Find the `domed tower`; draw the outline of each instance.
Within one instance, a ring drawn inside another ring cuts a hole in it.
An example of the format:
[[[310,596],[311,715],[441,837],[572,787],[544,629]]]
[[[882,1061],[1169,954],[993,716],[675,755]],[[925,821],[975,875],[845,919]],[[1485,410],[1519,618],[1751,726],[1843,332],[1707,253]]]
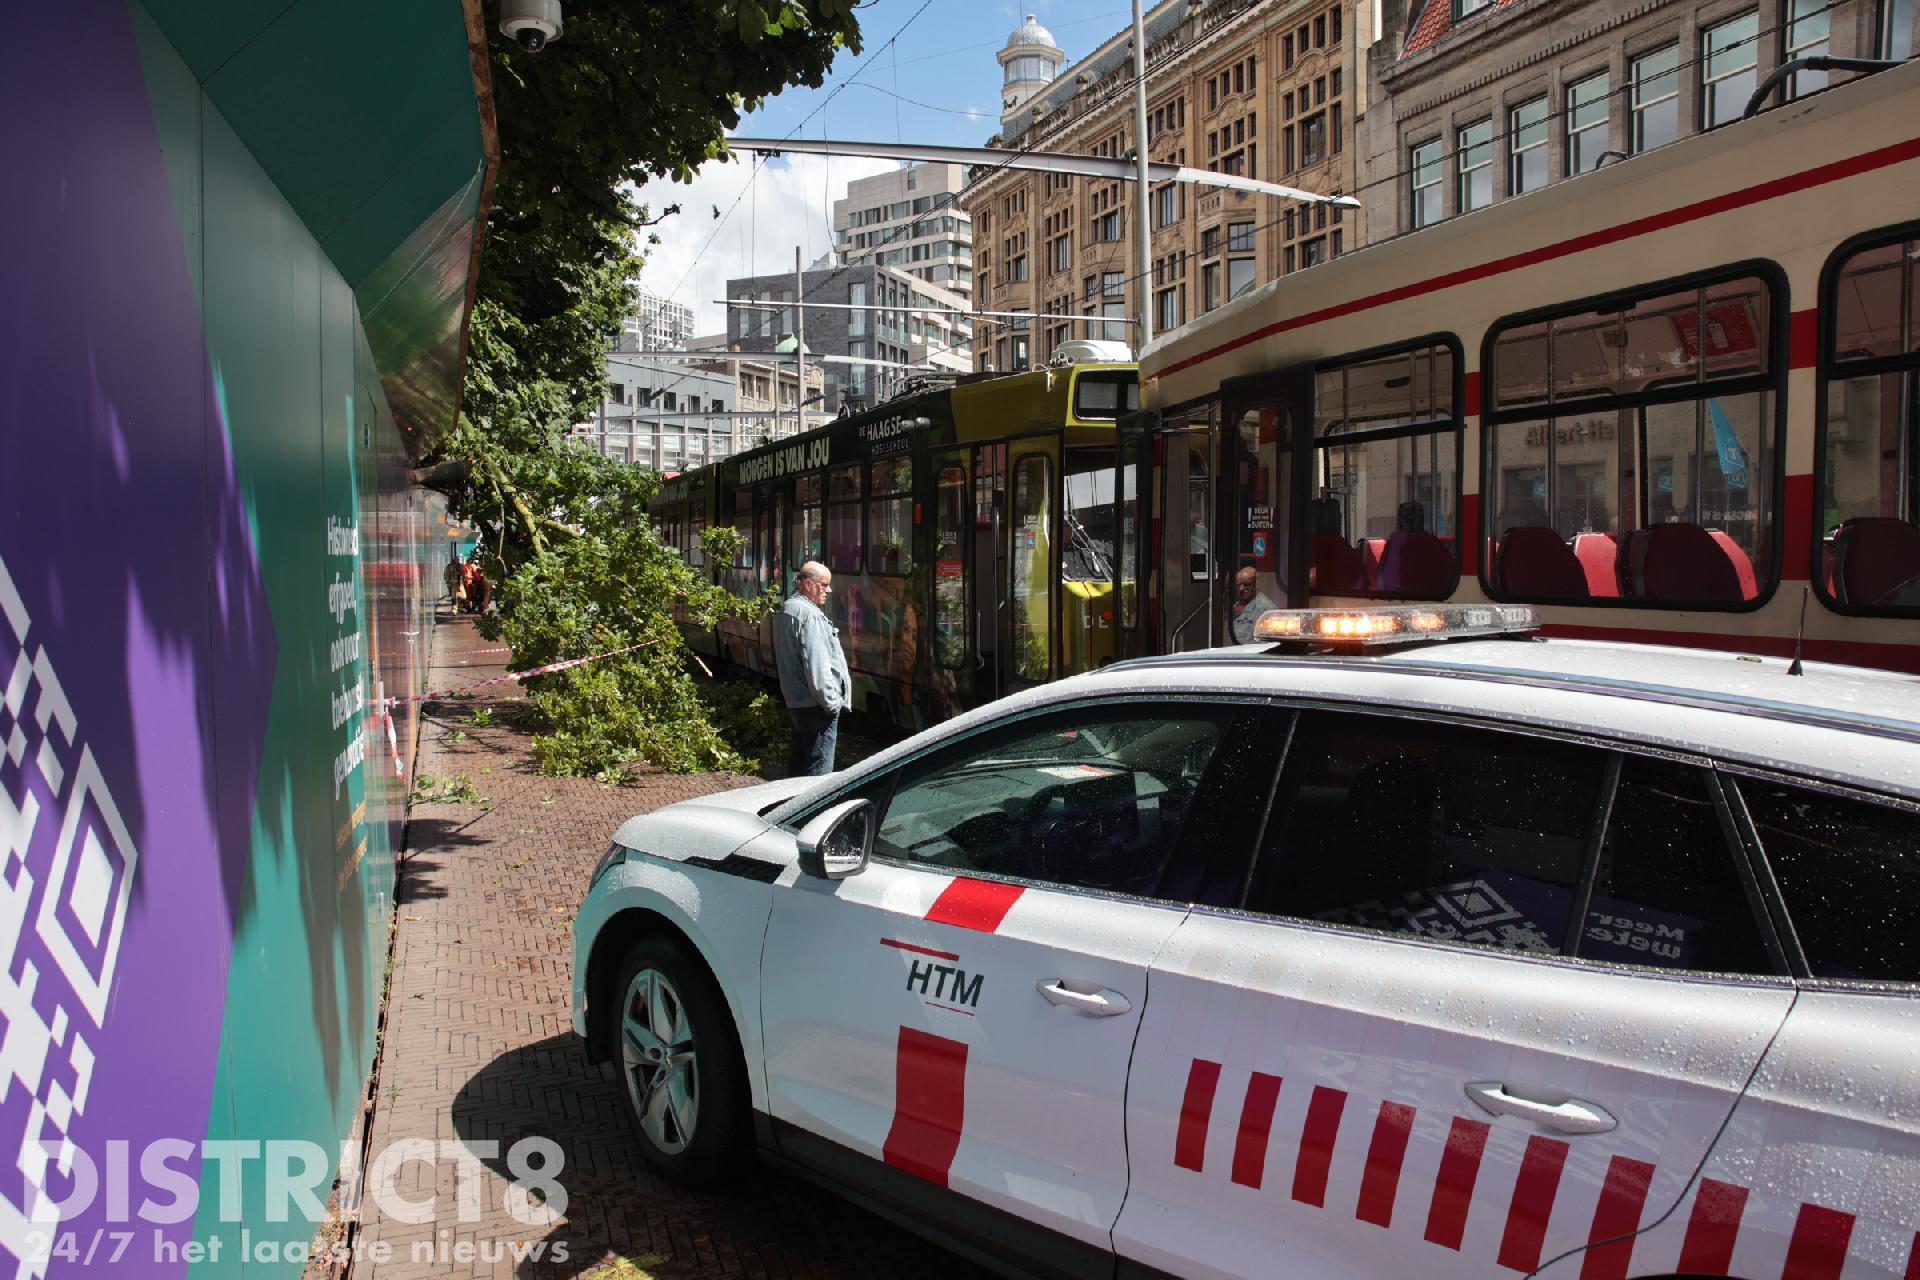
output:
[[[1037,22],[1036,15],[1028,14],[1024,23],[1013,31],[997,57],[1004,69],[1002,127],[1011,126],[1025,104],[1053,80],[1065,57],[1049,31]]]

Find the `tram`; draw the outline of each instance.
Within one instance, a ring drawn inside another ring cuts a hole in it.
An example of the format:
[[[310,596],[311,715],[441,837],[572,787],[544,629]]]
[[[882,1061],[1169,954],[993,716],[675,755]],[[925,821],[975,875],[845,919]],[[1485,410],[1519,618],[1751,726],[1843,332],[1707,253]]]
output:
[[[1099,666],[1114,658],[1115,424],[1138,407],[1137,371],[1131,363],[1091,360],[1018,374],[966,376],[957,383],[912,394],[665,481],[650,508],[668,542],[736,594],[790,593],[800,564],[819,559],[835,573],[827,611],[839,628],[854,683],[853,707],[914,730],[1013,691]],[[771,622],[752,627],[732,620],[708,630],[682,620],[692,650],[769,679],[775,678]],[[712,522],[746,534],[741,555],[730,565],[707,565],[698,536]],[[1082,344],[1082,351],[1101,355],[1106,344]]]
[[[1920,64],[1907,64],[1283,277],[1163,337],[1141,353],[1143,410],[1120,424],[1115,483],[1130,536],[1119,552],[1122,655],[1178,651],[1232,642],[1251,597],[1285,607],[1383,600],[1517,601],[1537,605],[1547,633],[1708,647],[1920,671],[1920,89]]]

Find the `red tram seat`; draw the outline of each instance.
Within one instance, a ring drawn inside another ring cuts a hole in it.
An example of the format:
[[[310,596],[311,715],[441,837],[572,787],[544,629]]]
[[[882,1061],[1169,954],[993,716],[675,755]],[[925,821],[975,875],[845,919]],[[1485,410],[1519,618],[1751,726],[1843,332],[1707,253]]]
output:
[[[1757,580],[1752,558],[1729,534],[1720,530],[1709,530],[1710,535],[1726,554],[1735,569],[1741,592],[1741,600],[1752,600],[1758,596]]]
[[[1843,603],[1859,606],[1891,603],[1895,592],[1920,575],[1920,526],[1893,517],[1859,517],[1843,522],[1833,536],[1834,583],[1838,588],[1836,598]]]
[[[1587,599],[1590,595],[1588,574],[1573,550],[1550,528],[1533,526],[1509,529],[1496,550],[1494,576],[1502,594],[1522,598],[1563,599]]]
[[[1315,534],[1312,540],[1312,590],[1323,595],[1368,590],[1368,580],[1360,551],[1338,534]]]
[[[1707,530],[1696,524],[1675,521],[1629,532],[1620,545],[1620,577],[1626,594],[1635,598],[1679,603],[1738,604],[1751,597],[1742,594],[1740,575],[1731,557]]]
[[[1450,592],[1456,581],[1455,559],[1448,546],[1429,531],[1397,531],[1389,537],[1380,564],[1379,590],[1440,598]]]
[[[1387,538],[1367,538],[1361,545],[1361,558],[1366,581],[1372,589],[1381,589],[1381,566],[1387,543]]]
[[[1573,541],[1573,551],[1584,573],[1588,596],[1595,598],[1617,598],[1622,593],[1617,570],[1619,548],[1617,536],[1610,532],[1577,534]]]

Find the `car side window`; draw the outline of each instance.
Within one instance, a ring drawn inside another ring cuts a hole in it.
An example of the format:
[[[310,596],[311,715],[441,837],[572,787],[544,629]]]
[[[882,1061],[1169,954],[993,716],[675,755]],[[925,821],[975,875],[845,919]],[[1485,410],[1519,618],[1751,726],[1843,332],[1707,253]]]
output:
[[[1301,714],[1246,904],[1253,911],[1516,951],[1559,954],[1563,947],[1576,888],[1581,879],[1603,771],[1601,752],[1542,739],[1392,717],[1309,711]]]
[[[1851,980],[1920,981],[1920,814],[1887,805],[1775,782],[1742,779],[1739,785],[1813,977]]]
[[[1624,760],[1576,954],[1584,958],[1657,967],[1758,975],[1776,973],[1702,768],[1680,762],[1629,756]]]
[[[1035,717],[977,737],[902,770],[880,823],[874,853],[883,858],[952,872],[980,872],[1146,896],[1158,896],[1197,799],[1238,713],[1235,706],[1145,703],[1123,708],[1083,708]]]

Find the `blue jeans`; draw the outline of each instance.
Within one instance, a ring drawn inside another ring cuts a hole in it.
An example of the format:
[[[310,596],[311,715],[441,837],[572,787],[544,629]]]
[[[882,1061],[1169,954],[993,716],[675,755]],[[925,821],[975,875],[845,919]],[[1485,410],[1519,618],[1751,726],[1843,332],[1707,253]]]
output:
[[[788,707],[793,726],[789,766],[790,776],[822,776],[833,772],[837,739],[838,713],[831,713],[819,707]]]

